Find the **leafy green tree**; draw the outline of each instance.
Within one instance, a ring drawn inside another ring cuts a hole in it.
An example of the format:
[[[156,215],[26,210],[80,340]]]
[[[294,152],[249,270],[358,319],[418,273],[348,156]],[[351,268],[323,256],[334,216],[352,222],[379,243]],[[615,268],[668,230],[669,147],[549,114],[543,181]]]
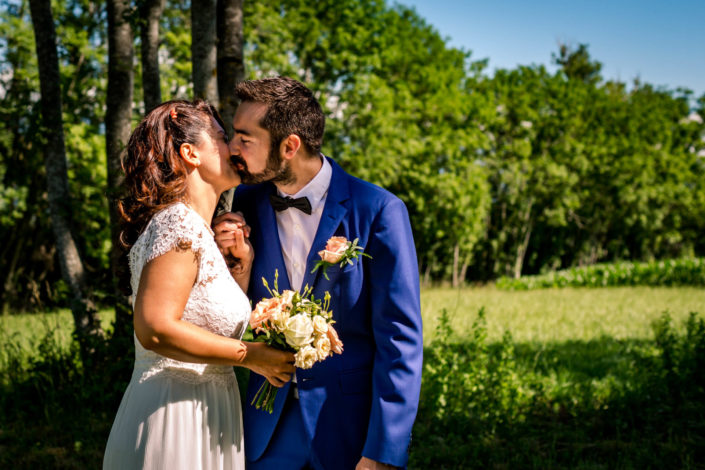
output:
[[[489,197],[482,170],[476,164],[476,148],[488,145],[478,125],[478,101],[465,93],[468,53],[448,47],[438,33],[412,10],[401,6],[389,8],[383,0],[306,2],[298,1],[247,3],[245,13],[249,27],[245,27],[250,77],[259,77],[277,73],[291,75],[305,82],[315,90],[328,115],[324,149],[355,175],[386,187],[400,196],[409,208],[422,270],[428,277],[453,275],[458,283],[471,259],[473,247],[483,232]]]
[[[75,331],[81,345],[83,355],[89,354],[85,339],[90,335],[101,334],[100,324],[97,319],[95,306],[86,291],[85,270],[72,231],[69,189],[62,112],[62,105],[59,66],[56,42],[56,34],[53,15],[49,0],[29,0],[38,61],[41,96],[40,104],[42,129],[47,136],[43,146],[44,159],[47,177],[48,197],[50,216],[63,278],[70,287],[72,296],[71,307],[74,319]]]
[[[3,93],[0,117],[4,124],[0,129],[0,236],[4,262],[0,279],[4,287],[0,299],[4,310],[23,311],[68,304],[70,292],[67,284],[61,279],[51,227],[49,223],[44,162],[39,143],[44,139],[39,120],[40,111],[38,68],[28,0],[12,0],[3,2],[0,8],[0,37],[5,38],[0,57],[0,87]],[[73,232],[88,275],[89,290],[93,290],[108,279],[103,269],[109,246],[105,240],[109,229],[104,189],[105,173],[104,144],[100,132],[103,114],[104,66],[105,48],[101,42],[105,29],[103,9],[89,1],[57,2],[53,11],[57,28],[57,42],[69,187],[72,204]],[[80,211],[75,209],[78,200],[81,205]]]

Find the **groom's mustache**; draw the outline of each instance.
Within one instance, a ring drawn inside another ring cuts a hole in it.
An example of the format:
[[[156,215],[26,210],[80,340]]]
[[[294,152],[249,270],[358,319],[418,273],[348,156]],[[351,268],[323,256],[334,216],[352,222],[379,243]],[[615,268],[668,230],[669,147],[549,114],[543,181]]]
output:
[[[240,174],[249,174],[246,161],[239,155],[234,155],[233,153],[230,157],[231,162]]]

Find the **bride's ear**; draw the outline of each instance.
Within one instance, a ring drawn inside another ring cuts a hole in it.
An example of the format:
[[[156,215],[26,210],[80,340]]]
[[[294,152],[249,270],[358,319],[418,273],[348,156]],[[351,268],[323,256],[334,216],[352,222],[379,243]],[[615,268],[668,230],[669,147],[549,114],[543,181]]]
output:
[[[196,167],[200,166],[200,159],[197,154],[195,147],[189,143],[184,143],[180,145],[179,151],[180,157],[188,164],[193,167]]]

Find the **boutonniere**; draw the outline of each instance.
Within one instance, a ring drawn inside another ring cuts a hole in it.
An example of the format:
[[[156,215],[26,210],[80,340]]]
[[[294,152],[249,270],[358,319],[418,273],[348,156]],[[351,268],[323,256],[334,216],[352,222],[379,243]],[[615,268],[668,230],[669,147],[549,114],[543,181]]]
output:
[[[330,238],[327,242],[325,249],[318,252],[321,260],[316,263],[311,273],[317,271],[320,267],[326,279],[329,280],[326,271],[328,267],[338,264],[341,268],[348,264],[352,265],[354,260],[361,256],[372,258],[371,256],[363,252],[364,247],[358,246],[358,239],[353,240],[352,242],[341,236],[335,236]]]

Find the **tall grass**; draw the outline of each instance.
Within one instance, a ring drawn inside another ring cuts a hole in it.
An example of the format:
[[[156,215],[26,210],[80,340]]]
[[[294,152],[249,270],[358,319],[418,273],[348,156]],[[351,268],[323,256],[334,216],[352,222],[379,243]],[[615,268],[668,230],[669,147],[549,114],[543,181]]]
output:
[[[69,348],[72,340],[72,333],[74,329],[72,314],[69,309],[62,309],[56,312],[16,315],[0,315],[0,370],[6,370],[8,360],[18,361],[26,365],[31,357],[36,356],[39,347],[42,342],[50,341],[63,349]],[[115,316],[113,310],[101,310],[98,314],[103,330],[110,334],[112,327],[111,325]]]
[[[490,288],[434,289],[422,291],[425,355],[422,396],[411,447],[410,468],[458,469],[463,468],[701,468],[705,458],[705,323],[690,311],[703,311],[705,292],[690,288],[624,288],[548,290],[509,292]],[[99,468],[107,435],[132,366],[131,344],[98,343],[92,364],[82,364],[70,337],[73,322],[67,311],[52,315],[0,317],[0,468]],[[106,311],[102,320],[109,322],[112,316]]]
[[[645,340],[617,340],[607,337],[586,341],[568,341],[539,344],[515,342],[507,332],[499,343],[488,343],[485,315],[481,308],[469,333],[461,343],[452,341],[456,336],[444,311],[439,318],[436,334],[426,351],[420,408],[414,431],[416,442],[411,453],[410,468],[460,469],[509,468],[635,468],[701,468],[705,452],[705,321],[694,314],[689,315],[679,334],[669,314],[663,314],[652,323],[653,337]]]

